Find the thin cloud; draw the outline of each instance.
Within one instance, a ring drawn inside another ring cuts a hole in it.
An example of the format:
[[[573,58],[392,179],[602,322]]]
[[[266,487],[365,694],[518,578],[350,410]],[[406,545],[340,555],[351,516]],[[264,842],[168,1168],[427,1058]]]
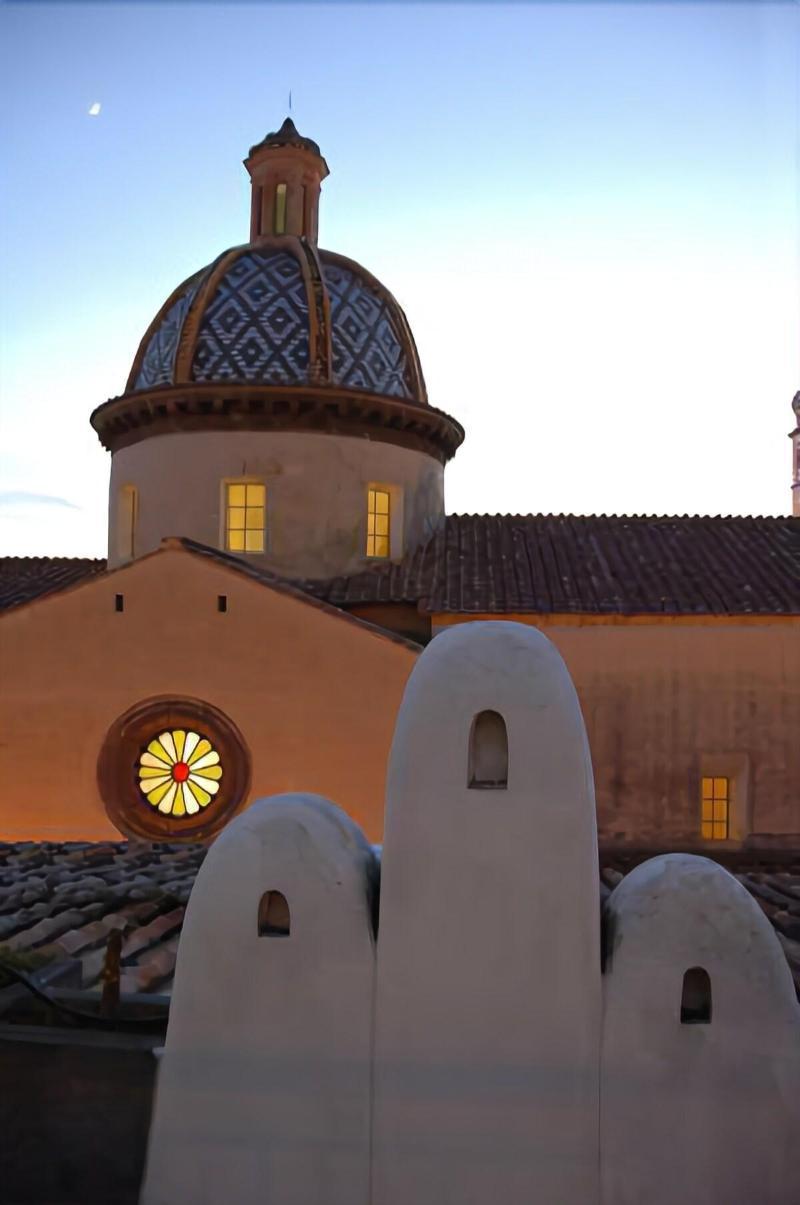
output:
[[[62,497],[25,491],[5,491],[0,493],[0,507],[12,507],[20,505],[65,508],[75,510],[81,510],[79,506],[68,499]]]

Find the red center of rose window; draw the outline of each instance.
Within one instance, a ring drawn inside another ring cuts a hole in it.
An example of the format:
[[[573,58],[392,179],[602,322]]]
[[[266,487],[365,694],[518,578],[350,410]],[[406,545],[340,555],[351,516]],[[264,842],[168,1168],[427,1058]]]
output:
[[[190,767],[185,761],[180,761],[175,763],[172,769],[172,776],[174,780],[179,783],[185,782],[188,778],[190,773]]]

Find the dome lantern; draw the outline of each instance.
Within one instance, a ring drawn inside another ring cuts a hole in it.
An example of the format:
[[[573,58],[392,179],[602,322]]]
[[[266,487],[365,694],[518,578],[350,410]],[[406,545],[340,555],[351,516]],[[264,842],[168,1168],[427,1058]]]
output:
[[[252,182],[251,239],[227,250],[182,282],[159,309],[138,347],[124,392],[96,408],[90,419],[103,445],[112,453],[109,499],[109,566],[150,553],[173,534],[232,553],[286,577],[314,578],[359,571],[372,559],[396,560],[429,537],[444,515],[443,468],[464,438],[460,424],[429,404],[418,353],[404,312],[388,289],[359,263],[316,245],[320,186],[329,171],[316,143],[300,135],[290,119],[251,149],[245,164]]]
[[[321,182],[330,172],[316,142],[299,134],[291,118],[287,117],[278,131],[270,133],[259,143],[253,146],[244,164],[250,176],[252,185],[250,243],[281,235],[303,236],[311,243],[317,243],[319,201]]]

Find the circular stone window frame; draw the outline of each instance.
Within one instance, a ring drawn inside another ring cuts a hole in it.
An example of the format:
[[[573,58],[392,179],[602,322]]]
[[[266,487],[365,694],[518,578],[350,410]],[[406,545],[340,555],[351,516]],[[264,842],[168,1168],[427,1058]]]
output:
[[[251,777],[251,756],[242,735],[232,720],[217,708],[201,700],[164,696],[143,701],[122,714],[109,728],[99,754],[97,768],[98,788],[109,818],[119,831],[129,838],[171,842],[207,840],[218,833],[236,814],[248,794]],[[151,740],[173,729],[193,729],[208,738],[219,754],[223,772],[219,791],[212,802],[193,817],[165,815],[148,803],[139,786],[137,771],[141,754]]]

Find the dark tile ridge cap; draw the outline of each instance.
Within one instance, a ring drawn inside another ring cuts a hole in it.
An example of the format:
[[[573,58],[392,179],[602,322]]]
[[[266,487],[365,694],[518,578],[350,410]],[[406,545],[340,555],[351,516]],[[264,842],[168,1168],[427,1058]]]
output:
[[[421,652],[423,648],[419,644],[351,614],[344,610],[313,595],[290,580],[267,569],[250,565],[231,554],[185,537],[166,537],[156,553],[178,546],[193,555],[206,557],[262,585],[266,586],[326,613],[332,617],[356,626],[380,638],[404,647],[415,653]]]
[[[559,519],[581,521],[604,519],[621,521],[672,522],[692,521],[713,522],[770,522],[779,523],[800,521],[800,516],[788,515],[750,515],[718,514],[714,515],[694,513],[674,514],[635,513],[629,514],[612,513],[538,512],[516,512],[496,513],[480,512],[447,513],[444,520],[516,520]]]
[[[0,565],[10,563],[33,564],[57,564],[61,565],[84,564],[104,568],[107,563],[106,558],[101,558],[62,556],[30,556],[0,555]]]

